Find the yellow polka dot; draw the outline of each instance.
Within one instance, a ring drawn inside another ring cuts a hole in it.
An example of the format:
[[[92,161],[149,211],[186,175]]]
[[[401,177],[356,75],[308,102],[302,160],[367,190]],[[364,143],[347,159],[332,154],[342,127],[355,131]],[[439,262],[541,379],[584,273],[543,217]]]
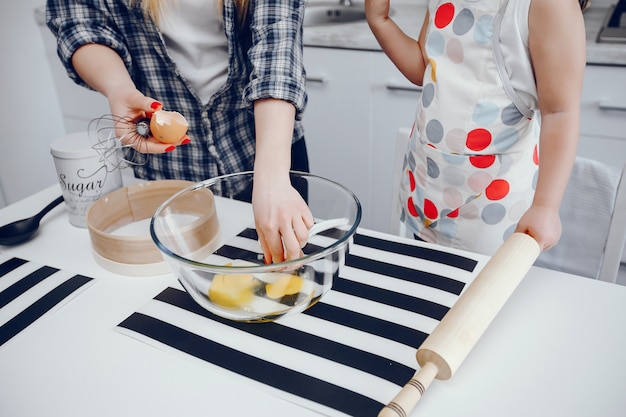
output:
[[[437,82],[436,75],[436,62],[434,59],[430,58],[429,59],[429,63],[431,66],[431,78],[433,82]]]

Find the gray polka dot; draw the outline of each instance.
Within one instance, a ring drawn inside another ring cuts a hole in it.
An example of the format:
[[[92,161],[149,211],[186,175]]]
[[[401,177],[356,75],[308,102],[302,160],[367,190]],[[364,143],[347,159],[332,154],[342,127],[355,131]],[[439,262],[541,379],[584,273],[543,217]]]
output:
[[[421,97],[422,101],[422,105],[426,108],[429,107],[432,102],[434,98],[435,88],[433,84],[431,83],[427,83],[429,84],[424,85],[422,91]]]
[[[416,188],[414,192],[415,200],[416,201],[424,201],[424,190],[422,187],[418,186],[416,186]],[[418,212],[420,211],[418,208]]]
[[[513,234],[516,228],[517,224],[514,224],[507,228],[503,234],[503,241],[504,241]]]
[[[427,55],[430,57],[437,57],[442,55],[444,51],[445,45],[445,41],[442,35],[438,32],[431,32],[428,37],[426,43]]]
[[[474,32],[473,36],[475,41],[480,44],[485,44],[489,42],[491,38],[493,31],[493,16],[484,15],[479,18],[475,26]]]
[[[448,218],[443,218],[437,221],[440,233],[449,238],[454,238],[457,234],[457,222],[452,219]]]
[[[514,128],[509,128],[497,134],[494,140],[494,146],[499,152],[503,152],[509,149],[519,141],[519,132]]]
[[[446,183],[453,186],[462,186],[465,182],[465,177],[462,171],[455,167],[447,166],[443,171],[442,176]]]
[[[498,107],[496,103],[489,101],[483,101],[476,104],[472,117],[472,121],[480,125],[486,126],[492,123],[497,119],[498,113]]]
[[[433,143],[438,143],[442,140],[444,135],[444,131],[443,126],[440,121],[436,119],[431,119],[427,124],[425,130],[426,135],[429,141]]]
[[[501,176],[507,176],[514,163],[514,157],[508,153],[498,154],[498,159],[500,163],[500,170],[498,171],[498,175]]]
[[[434,178],[438,178],[440,174],[440,170],[438,166],[435,161],[434,162],[431,158],[427,158],[427,172],[429,177]]]
[[[406,162],[411,171],[415,171],[416,167],[416,162],[414,154],[411,151],[406,157],[407,161]]]
[[[472,12],[468,9],[462,9],[459,13],[455,19],[453,26],[453,31],[456,35],[461,36],[465,34],[473,27],[474,23],[474,16]]]
[[[524,116],[517,108],[512,102],[511,104],[503,109],[501,113],[501,119],[503,123],[508,126],[512,126],[518,123]]]
[[[488,205],[482,210],[481,217],[484,222],[489,225],[493,225],[497,224],[505,218],[506,212],[506,208],[501,204],[497,203],[493,203]]]

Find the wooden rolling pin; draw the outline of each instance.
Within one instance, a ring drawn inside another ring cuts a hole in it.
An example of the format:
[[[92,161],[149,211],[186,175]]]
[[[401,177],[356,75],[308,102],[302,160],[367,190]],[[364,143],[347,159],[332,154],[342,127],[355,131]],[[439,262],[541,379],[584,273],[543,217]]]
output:
[[[453,375],[531,267],[540,253],[539,245],[531,236],[521,233],[514,233],[500,247],[457,301],[418,349],[416,355],[420,368],[394,399],[379,412],[378,417],[407,417],[434,379],[447,380]]]

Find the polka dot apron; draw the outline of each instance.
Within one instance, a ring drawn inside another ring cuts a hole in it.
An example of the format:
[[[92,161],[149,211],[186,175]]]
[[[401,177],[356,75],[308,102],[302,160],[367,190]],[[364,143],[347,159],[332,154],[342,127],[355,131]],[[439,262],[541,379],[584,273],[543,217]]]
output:
[[[430,2],[430,22],[425,44],[428,62],[424,77],[423,90],[405,156],[403,181],[401,185],[402,217],[408,228],[423,240],[491,255],[514,230],[518,221],[531,204],[537,177],[539,127],[531,109],[524,105],[516,94],[507,75],[498,39],[502,17],[507,1],[503,0],[455,1]]]

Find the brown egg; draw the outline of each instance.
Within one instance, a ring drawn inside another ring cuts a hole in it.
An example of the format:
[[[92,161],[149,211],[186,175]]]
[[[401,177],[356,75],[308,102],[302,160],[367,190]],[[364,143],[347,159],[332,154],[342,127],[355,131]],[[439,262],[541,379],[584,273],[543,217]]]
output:
[[[169,111],[159,110],[154,113],[150,121],[150,130],[154,138],[160,142],[167,143],[178,143],[184,136],[187,133],[189,125],[185,118],[179,113],[175,111]]]

